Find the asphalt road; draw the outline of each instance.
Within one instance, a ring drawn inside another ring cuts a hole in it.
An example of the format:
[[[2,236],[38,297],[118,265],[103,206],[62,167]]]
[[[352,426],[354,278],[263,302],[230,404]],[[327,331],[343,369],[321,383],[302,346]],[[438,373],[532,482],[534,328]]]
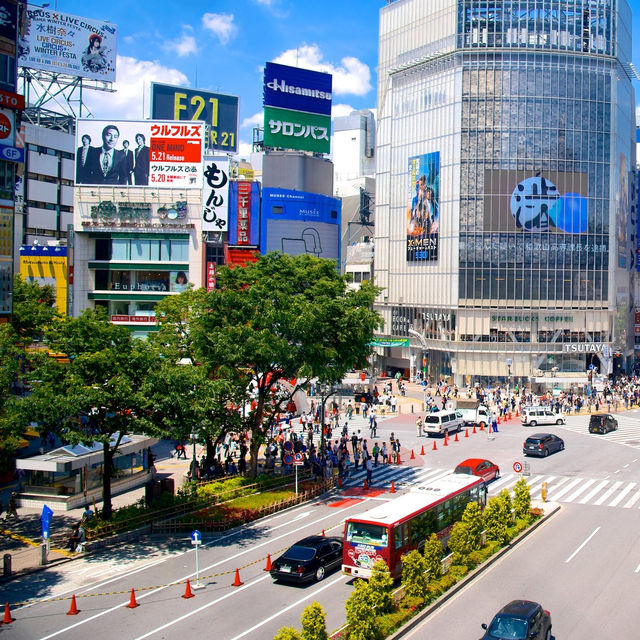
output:
[[[274,583],[264,569],[267,552],[274,558],[297,539],[326,530],[327,535],[340,535],[344,518],[364,511],[377,501],[396,497],[388,492],[392,480],[400,491],[448,472],[466,457],[487,457],[501,466],[502,477],[490,485],[490,496],[513,485],[519,477],[512,469],[514,461],[524,462],[521,443],[531,433],[547,430],[565,438],[566,450],[543,459],[527,459],[533,496],[539,497],[542,481],[547,482],[549,498],[563,504],[563,511],[467,588],[426,623],[429,633],[419,637],[448,638],[481,637],[480,621],[487,621],[501,605],[518,596],[537,599],[552,612],[556,638],[635,637],[636,608],[624,605],[640,577],[640,546],[637,538],[640,521],[640,413],[632,412],[620,417],[620,430],[602,437],[587,434],[588,416],[571,417],[567,426],[524,428],[517,420],[502,425],[494,438],[479,432],[445,444],[441,439],[416,438],[414,416],[398,416],[380,423],[378,442],[384,441],[393,430],[408,451],[418,454],[409,465],[374,470],[374,486],[383,492],[359,496],[363,473],[353,474],[340,493],[265,519],[216,539],[206,540],[199,552],[199,566],[204,586],[193,599],[183,599],[184,584],[171,584],[195,575],[195,553],[188,540],[149,539],[15,580],[0,587],[0,601],[20,602],[36,597],[36,604],[13,607],[14,624],[0,626],[0,630],[16,638],[136,638],[216,637],[221,639],[272,638],[282,625],[299,626],[300,613],[315,599],[327,610],[328,629],[335,630],[344,623],[344,602],[353,589],[346,577],[336,572],[320,583],[302,587]],[[80,614],[68,617],[69,599],[46,600],[53,597],[66,598],[75,592]],[[132,587],[136,589],[137,609],[126,608]],[[236,568],[240,568],[242,586],[232,587]],[[619,629],[619,634],[600,633],[599,629]],[[565,561],[593,534],[570,562]],[[608,621],[614,611],[616,619],[614,627]]]

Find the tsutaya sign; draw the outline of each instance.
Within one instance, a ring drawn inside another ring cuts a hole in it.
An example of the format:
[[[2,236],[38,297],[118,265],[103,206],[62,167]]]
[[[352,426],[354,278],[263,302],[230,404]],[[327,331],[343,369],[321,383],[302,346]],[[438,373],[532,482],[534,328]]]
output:
[[[572,343],[568,344],[563,344],[563,352],[582,353],[600,353],[604,356],[609,356],[612,348],[608,345],[600,343]]]

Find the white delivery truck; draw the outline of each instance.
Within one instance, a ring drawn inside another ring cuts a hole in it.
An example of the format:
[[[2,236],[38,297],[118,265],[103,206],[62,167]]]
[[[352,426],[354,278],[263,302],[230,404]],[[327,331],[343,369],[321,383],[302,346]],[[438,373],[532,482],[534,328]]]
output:
[[[478,400],[470,399],[458,399],[456,405],[456,411],[461,414],[464,425],[476,425],[486,427],[491,423],[491,413],[487,407]]]

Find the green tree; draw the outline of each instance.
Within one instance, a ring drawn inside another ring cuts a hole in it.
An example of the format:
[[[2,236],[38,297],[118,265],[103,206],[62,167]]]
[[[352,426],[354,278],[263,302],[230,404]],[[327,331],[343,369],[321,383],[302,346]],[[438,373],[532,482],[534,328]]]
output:
[[[428,577],[426,574],[427,569],[424,556],[416,550],[413,550],[402,557],[402,565],[403,569],[402,576],[402,584],[405,590],[406,595],[410,597],[416,597],[424,599],[427,593]]]
[[[369,579],[369,587],[373,594],[376,604],[376,611],[379,613],[389,613],[393,608],[393,601],[392,597],[393,581],[388,566],[384,560],[380,559],[375,562],[373,566],[371,575]]]
[[[452,560],[453,564],[464,564],[470,553],[475,550],[475,541],[469,525],[463,522],[456,522],[453,527],[449,538],[448,545],[453,554]]]
[[[442,575],[442,564],[443,550],[442,545],[436,534],[432,534],[425,543],[424,552],[425,561],[428,572],[429,580],[439,579]]]
[[[531,499],[530,490],[525,478],[521,477],[516,483],[514,487],[514,492],[513,505],[516,518],[526,520],[530,520]]]
[[[217,274],[217,289],[206,294],[205,311],[193,328],[193,338],[198,361],[206,365],[216,379],[227,378],[238,392],[234,405],[246,408],[243,420],[244,428],[251,433],[251,471],[256,475],[259,446],[266,440],[270,426],[291,399],[296,390],[307,385],[312,377],[330,383],[340,381],[348,368],[366,366],[373,332],[381,323],[381,317],[371,309],[378,289],[366,282],[356,291],[347,290],[347,278],[337,273],[335,262],[304,255],[294,257],[273,252],[242,268],[220,268]],[[293,382],[293,391],[283,392],[280,381]]]
[[[111,324],[102,310],[87,310],[78,318],[61,320],[51,325],[45,333],[46,341],[51,350],[68,355],[68,363],[52,358],[45,353],[33,354],[32,396],[25,398],[25,404],[33,418],[50,428],[55,428],[62,439],[70,444],[83,444],[102,443],[104,460],[103,465],[103,518],[108,519],[112,514],[111,493],[111,478],[113,471],[113,459],[125,435],[138,430],[143,423],[139,419],[148,405],[143,393],[145,377],[152,368],[157,366],[155,355],[146,341],[134,339],[126,328]]]
[[[273,640],[302,640],[302,635],[295,628],[286,626],[279,629],[279,630],[274,637]]]
[[[481,543],[481,534],[484,528],[482,509],[477,502],[468,502],[462,516],[461,521],[469,527],[469,532],[473,542],[473,550],[477,550],[480,549]]]
[[[368,583],[363,580],[355,580],[354,589],[352,593],[345,603],[346,619],[349,629],[349,640],[378,640],[381,635],[376,616],[375,606],[377,604]]]
[[[512,517],[512,511],[513,511],[511,495],[509,489],[503,489],[498,496],[501,506],[502,512],[502,516],[507,526],[510,524]]]
[[[19,275],[15,275],[13,282],[12,305],[11,325],[18,336],[27,346],[35,339],[41,338],[44,331],[58,315],[55,302],[57,294],[52,286],[41,286],[36,282],[27,282]]]
[[[305,608],[301,616],[302,630],[301,636],[302,640],[328,640],[326,628],[326,614],[323,608],[318,602],[314,601],[313,603]]]
[[[484,519],[486,536],[488,540],[499,542],[501,545],[505,543],[508,536],[507,527],[507,523],[504,516],[505,513],[502,501],[497,496],[489,500],[484,512]]]

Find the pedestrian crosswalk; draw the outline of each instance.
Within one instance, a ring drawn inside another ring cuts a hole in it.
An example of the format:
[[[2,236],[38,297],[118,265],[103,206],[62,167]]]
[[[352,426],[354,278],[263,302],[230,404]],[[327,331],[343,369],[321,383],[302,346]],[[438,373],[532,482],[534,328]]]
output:
[[[606,434],[589,434],[588,430],[589,420],[589,415],[574,416],[568,417],[566,425],[557,426],[558,429],[564,429],[596,438],[603,441],[612,442],[635,448],[640,449],[640,413],[632,412],[623,414],[616,414],[616,418],[618,422],[618,430],[610,432]]]
[[[525,477],[530,488],[532,498],[539,498],[543,482],[547,484],[547,500],[555,502],[621,508],[640,508],[640,484],[636,482],[628,482],[621,480],[549,475],[534,475]],[[390,488],[392,481],[396,488],[407,488],[435,480],[452,472],[450,468],[408,467],[387,465],[374,468],[372,487]],[[488,484],[488,497],[496,496],[504,489],[511,490],[522,474],[509,473]],[[343,488],[362,486],[366,473],[361,470],[351,473],[343,482]]]

